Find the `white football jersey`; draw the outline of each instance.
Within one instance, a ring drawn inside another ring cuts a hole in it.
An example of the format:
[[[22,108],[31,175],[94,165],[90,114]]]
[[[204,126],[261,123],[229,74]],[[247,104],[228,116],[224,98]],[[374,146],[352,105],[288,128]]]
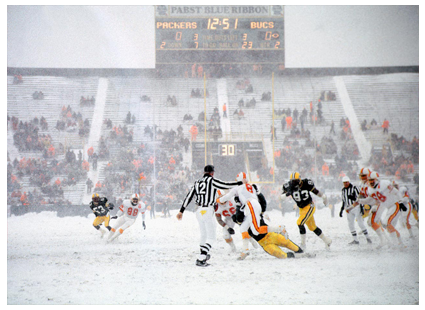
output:
[[[258,201],[258,197],[256,196],[260,193],[258,189],[257,187],[257,189],[250,184],[248,183],[247,183],[233,188],[225,195],[220,198],[219,199],[220,202],[224,202],[235,196],[238,196],[240,201],[244,206],[248,200],[253,199],[257,201]]]
[[[224,217],[225,218],[230,217],[234,214],[236,213],[236,202],[234,201],[234,197],[231,198],[231,199],[227,201],[223,204],[218,204],[218,208],[216,212],[215,213],[220,215]]]
[[[119,216],[123,215],[129,218],[136,219],[140,213],[144,214],[146,210],[146,206],[141,200],[136,206],[132,205],[132,204],[130,200],[124,200],[123,204],[121,205],[117,214]]]
[[[408,203],[410,202],[410,198],[407,187],[405,186],[401,186],[399,189],[400,196],[402,197],[402,202]]]
[[[363,196],[363,198],[364,198],[368,197],[368,188],[370,187],[367,181],[364,182],[362,181],[361,180],[358,186],[359,190],[359,194]]]
[[[391,183],[392,182],[385,180],[381,180],[375,188],[369,187],[368,191],[368,195],[374,199],[382,205],[382,206],[389,207],[396,203],[400,201],[401,199],[399,192]]]

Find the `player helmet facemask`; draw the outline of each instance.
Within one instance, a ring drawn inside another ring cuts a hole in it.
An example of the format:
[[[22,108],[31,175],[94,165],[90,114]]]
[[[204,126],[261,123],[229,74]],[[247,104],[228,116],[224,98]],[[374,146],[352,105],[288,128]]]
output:
[[[378,185],[379,181],[379,174],[376,172],[371,172],[368,177],[368,181],[370,186],[374,188],[375,187]]]
[[[138,194],[133,194],[131,198],[131,202],[133,206],[134,204],[134,206],[138,204],[139,200],[139,198]]]
[[[236,177],[236,181],[243,182],[243,183],[247,183],[247,177],[245,172],[240,172]]]
[[[100,201],[100,197],[99,194],[96,193],[92,195],[92,200],[93,204],[98,205]]]
[[[289,184],[290,182],[290,185],[293,190],[297,190],[301,187],[302,183],[299,172],[295,172],[291,174]]]
[[[364,182],[368,180],[368,177],[371,172],[370,169],[366,168],[361,168],[359,174],[359,179],[363,181]]]

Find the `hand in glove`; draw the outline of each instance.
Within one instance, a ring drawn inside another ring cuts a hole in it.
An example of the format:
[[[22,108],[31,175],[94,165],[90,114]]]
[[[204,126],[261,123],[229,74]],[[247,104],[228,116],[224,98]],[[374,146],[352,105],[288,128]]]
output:
[[[119,217],[116,215],[114,216],[112,216],[111,219],[117,219]]]
[[[399,203],[399,206],[402,211],[407,211],[407,207],[402,203]]]
[[[142,223],[144,229],[146,229],[146,225],[144,220]]]
[[[323,203],[326,207],[328,204],[328,199],[326,195],[324,194],[322,195]]]
[[[109,210],[113,210],[114,208],[114,204],[113,203],[109,203],[108,206]]]
[[[229,227],[228,229],[227,227],[227,231],[230,232],[228,233],[232,235],[236,233],[235,232],[233,228]]]

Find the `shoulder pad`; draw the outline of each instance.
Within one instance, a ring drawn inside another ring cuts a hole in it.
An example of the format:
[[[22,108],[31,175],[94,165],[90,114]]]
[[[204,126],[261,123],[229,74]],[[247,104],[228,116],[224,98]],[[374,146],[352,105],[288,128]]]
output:
[[[314,186],[314,182],[310,179],[306,179],[308,178],[302,180],[303,184],[310,185],[310,186]]]

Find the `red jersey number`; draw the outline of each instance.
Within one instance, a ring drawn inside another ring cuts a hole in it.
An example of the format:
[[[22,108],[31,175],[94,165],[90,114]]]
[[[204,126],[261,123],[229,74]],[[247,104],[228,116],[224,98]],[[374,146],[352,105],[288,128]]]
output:
[[[247,183],[246,186],[247,191],[251,193],[253,193],[252,185]]]
[[[129,216],[136,216],[138,213],[138,209],[136,208],[132,209],[134,208],[128,208],[127,213]]]
[[[385,202],[386,201],[386,197],[381,194],[380,192],[376,192],[376,194],[374,193],[372,194],[372,198],[377,199],[382,202]]]
[[[229,208],[229,210],[224,210],[222,213],[223,216],[227,217],[232,215],[235,214],[236,210],[236,209],[232,207],[233,208]]]

